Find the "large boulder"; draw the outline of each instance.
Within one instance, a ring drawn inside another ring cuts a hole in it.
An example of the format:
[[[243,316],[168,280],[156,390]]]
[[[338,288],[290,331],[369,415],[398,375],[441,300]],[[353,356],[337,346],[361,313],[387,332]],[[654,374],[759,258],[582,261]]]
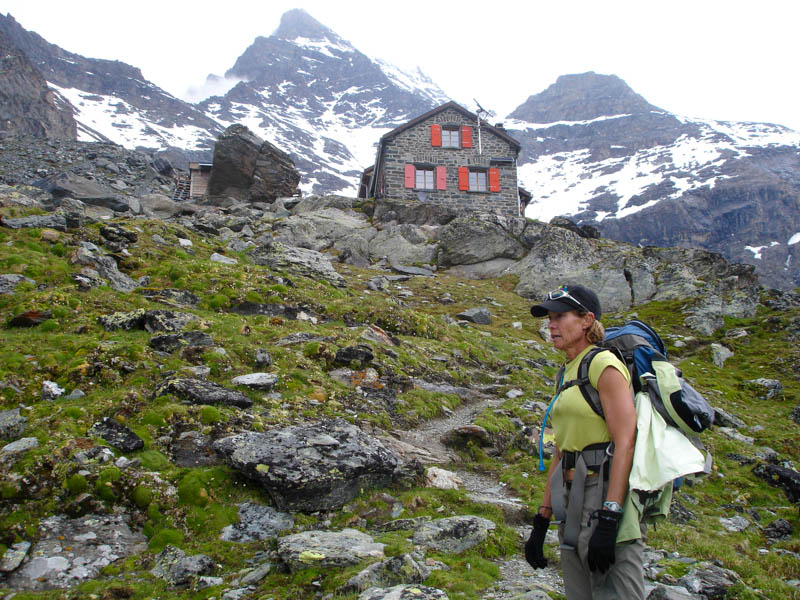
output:
[[[438,236],[440,246],[439,257],[439,264],[444,267],[456,265],[475,264],[499,258],[520,259],[526,254],[526,250],[520,242],[509,234],[507,219],[500,217],[482,218],[476,215],[467,215],[455,219],[440,229]]]
[[[289,427],[263,433],[247,432],[223,438],[214,443],[214,447],[232,467],[263,486],[269,494],[277,508],[281,510],[310,511],[329,510],[339,508],[352,499],[364,488],[389,484],[397,464],[397,458],[376,439],[369,436],[355,426],[341,419],[334,419],[316,423]]]
[[[210,202],[228,198],[249,202],[273,202],[279,197],[297,195],[300,176],[290,156],[270,143],[261,139],[244,126],[237,124],[229,127],[219,137],[214,149],[213,164],[208,184],[207,193]]]

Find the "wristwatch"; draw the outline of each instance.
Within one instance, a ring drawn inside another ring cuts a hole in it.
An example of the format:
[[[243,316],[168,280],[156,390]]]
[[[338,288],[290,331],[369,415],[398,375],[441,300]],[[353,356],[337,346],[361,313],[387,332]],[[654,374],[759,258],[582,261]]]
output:
[[[613,501],[604,501],[603,504],[603,509],[614,512],[618,512],[622,513],[623,509],[621,505],[617,502]]]

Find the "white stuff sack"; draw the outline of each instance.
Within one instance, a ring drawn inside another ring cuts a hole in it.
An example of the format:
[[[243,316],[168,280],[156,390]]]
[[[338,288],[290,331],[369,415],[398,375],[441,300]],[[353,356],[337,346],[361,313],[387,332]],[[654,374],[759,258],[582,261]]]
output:
[[[705,467],[705,457],[679,429],[667,425],[658,412],[654,410],[648,394],[643,391],[636,394],[637,432],[633,462],[629,479],[630,489],[645,491],[656,491],[676,478],[703,471]]]

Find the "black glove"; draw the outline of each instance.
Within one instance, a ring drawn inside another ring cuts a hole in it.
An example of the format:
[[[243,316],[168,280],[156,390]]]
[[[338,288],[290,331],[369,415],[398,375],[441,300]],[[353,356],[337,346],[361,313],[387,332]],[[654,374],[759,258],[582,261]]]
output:
[[[547,567],[547,560],[544,556],[543,551],[543,547],[550,520],[537,513],[534,517],[534,523],[532,531],[528,540],[525,545],[525,559],[534,569]]]
[[[617,533],[622,516],[622,512],[603,510],[596,510],[589,519],[597,518],[598,523],[589,541],[588,550],[588,564],[591,571],[598,570],[602,573],[606,573],[615,561],[615,550]]]

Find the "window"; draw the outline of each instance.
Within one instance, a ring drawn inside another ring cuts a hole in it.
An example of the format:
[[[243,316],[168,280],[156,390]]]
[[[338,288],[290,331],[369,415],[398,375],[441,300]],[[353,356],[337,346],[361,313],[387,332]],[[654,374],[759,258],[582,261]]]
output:
[[[495,168],[490,168],[460,167],[458,169],[458,189],[462,191],[479,192],[500,192],[500,184],[499,169]]]
[[[445,166],[437,166],[425,164],[419,166],[411,163],[405,164],[404,177],[404,184],[405,188],[425,190],[446,190],[447,170]]]
[[[469,191],[476,191],[485,192],[487,189],[487,175],[485,170],[469,170]]]
[[[460,143],[459,129],[455,128],[442,128],[442,147],[459,148],[461,144]]]
[[[435,177],[433,168],[416,168],[415,187],[417,189],[435,189]]]

